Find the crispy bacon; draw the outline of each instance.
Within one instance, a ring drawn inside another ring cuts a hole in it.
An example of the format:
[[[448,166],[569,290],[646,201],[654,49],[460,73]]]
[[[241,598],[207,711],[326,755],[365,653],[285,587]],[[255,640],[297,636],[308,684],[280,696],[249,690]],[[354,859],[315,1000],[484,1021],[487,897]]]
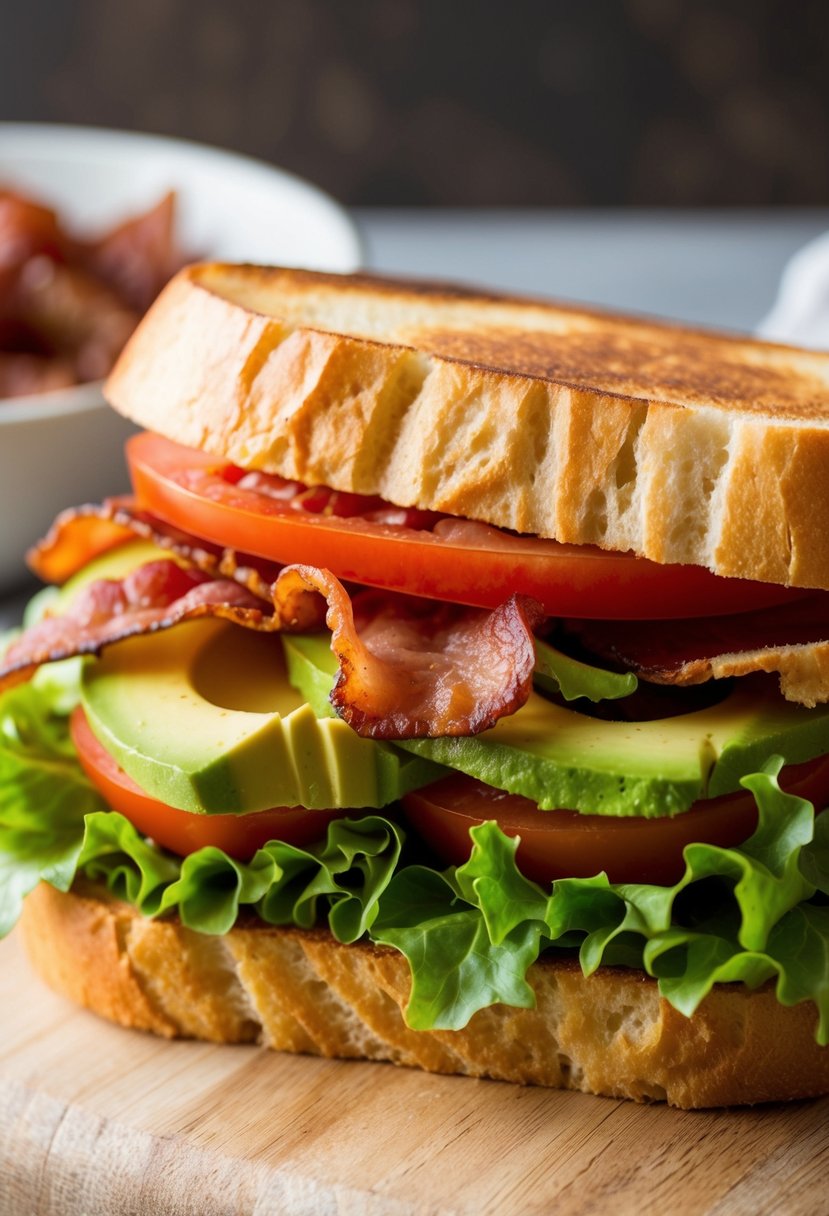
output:
[[[258,471],[246,471],[231,466],[233,482],[242,490],[251,491],[286,504],[298,512],[320,516],[335,516],[341,518],[356,518],[370,522],[427,531],[446,518],[440,513],[413,507],[398,507],[378,496],[334,490],[325,486],[307,486],[303,483]]]
[[[181,266],[184,260],[175,240],[176,195],[169,192],[148,210],[128,218],[94,241],[78,246],[82,261],[139,314],[145,311],[168,280]]]
[[[204,616],[220,617],[255,628],[274,628],[259,600],[243,587],[228,580],[211,580],[197,571],[185,570],[170,559],[146,563],[121,580],[102,579],[92,582],[74,599],[68,611],[62,615],[46,617],[15,640],[2,657],[0,668],[0,690],[30,678],[40,665],[78,655],[97,655],[107,646],[134,636],[169,628],[184,621]]]
[[[0,396],[34,393],[105,376],[144,311],[184,260],[174,240],[175,196],[170,192],[146,213],[131,217],[93,241],[77,239],[63,224],[56,212],[32,199],[0,189],[0,351],[5,357],[0,365]]]
[[[72,361],[76,383],[105,376],[140,319],[139,314],[125,305],[116,292],[81,268],[40,255],[30,259],[19,272],[11,299],[13,315],[34,334],[45,351]]]
[[[62,583],[98,556],[116,546],[137,537],[148,540],[176,555],[180,560],[215,579],[230,579],[244,586],[261,600],[272,604],[272,586],[281,567],[274,563],[210,543],[165,523],[137,507],[130,497],[122,497],[67,510],[58,516],[45,539],[28,552],[27,559],[30,566],[43,581]]]
[[[87,585],[62,616],[48,617],[13,642],[0,665],[0,689],[31,677],[40,664],[80,654],[98,654],[104,647],[137,635],[172,627],[183,621],[210,615],[261,631],[309,631],[328,625],[340,668],[331,699],[339,714],[361,735],[387,739],[476,734],[522,706],[530,692],[534,662],[533,629],[541,620],[543,610],[531,599],[515,596],[492,612],[377,592],[359,592],[353,604],[344,585],[329,571],[309,566],[286,566],[269,588],[265,605],[261,572],[254,571],[257,594],[242,582],[243,567],[235,566],[236,580],[212,577],[226,554],[200,551],[200,542],[170,541],[177,554],[185,546],[190,566],[201,561],[212,569],[185,569],[167,558],[146,563],[122,579],[101,579]],[[54,541],[42,552],[45,565],[62,565],[57,557],[80,526],[85,534],[99,516],[76,515],[64,520]]]
[[[770,609],[737,615],[690,620],[657,622],[568,622],[566,627],[591,654],[609,659],[650,682],[660,684],[688,685],[755,672],[778,672],[781,691],[786,699],[811,707],[829,700],[829,594],[819,593]]]
[[[308,566],[288,566],[280,575],[275,588],[276,609],[286,628],[304,628],[317,592],[328,604],[327,621],[340,669],[330,700],[340,714],[358,734],[384,740],[478,734],[523,705],[530,693],[534,663],[533,630],[544,614],[538,604],[527,597],[514,596],[492,612],[372,591],[358,594],[352,603],[344,587],[331,572]]]
[[[62,584],[97,557],[110,550],[134,538],[136,534],[128,525],[116,521],[114,499],[112,504],[90,504],[65,510],[55,520],[45,538],[27,552],[27,563],[43,582]]]
[[[70,361],[57,358],[48,358],[39,354],[23,352],[6,353],[0,348],[0,398],[24,396],[40,392],[48,392],[72,386],[77,382]],[[2,336],[0,332],[0,347],[2,347]],[[0,331],[3,324],[0,320]]]
[[[56,260],[65,258],[67,250],[67,239],[59,224],[55,211],[33,200],[5,189],[0,189],[0,286],[3,286],[3,273],[16,272],[31,258],[37,256],[48,256]],[[0,303],[4,293],[0,292]]]

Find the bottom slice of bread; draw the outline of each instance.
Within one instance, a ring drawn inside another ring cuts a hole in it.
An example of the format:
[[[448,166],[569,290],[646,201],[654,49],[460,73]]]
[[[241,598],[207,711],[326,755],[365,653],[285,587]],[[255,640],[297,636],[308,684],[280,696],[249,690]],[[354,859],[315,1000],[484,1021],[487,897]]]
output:
[[[815,1044],[816,1013],[812,1005],[780,1006],[770,986],[752,992],[741,985],[718,985],[689,1020],[659,996],[656,983],[640,972],[608,967],[585,979],[574,960],[544,956],[528,973],[538,1001],[530,1011],[499,1005],[478,1012],[464,1030],[421,1032],[408,1029],[403,1014],[410,986],[408,963],[397,951],[364,944],[342,946],[325,930],[276,929],[251,918],[221,938],[195,933],[174,920],[149,921],[96,886],[80,885],[66,895],[43,883],[26,901],[23,924],[26,946],[36,970],[52,988],[85,1007],[120,1024],[161,1034],[229,1043],[260,1043],[274,1049],[333,1057],[386,1061],[431,1071],[562,1088],[641,1101],[660,1100],[685,1108],[751,1103],[807,1097],[829,1092],[829,1049]]]

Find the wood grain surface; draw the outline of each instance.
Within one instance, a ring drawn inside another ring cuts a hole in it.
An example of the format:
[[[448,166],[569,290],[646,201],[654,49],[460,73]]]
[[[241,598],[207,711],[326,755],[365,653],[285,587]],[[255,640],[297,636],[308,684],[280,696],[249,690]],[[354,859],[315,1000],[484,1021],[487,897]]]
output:
[[[477,1080],[431,1076],[387,1066],[275,1055],[258,1049],[163,1041],[109,1025],[65,1003],[33,979],[15,937],[0,945],[0,1216],[196,1216],[314,1214],[345,1216],[493,1216],[497,1214],[672,1214],[818,1216],[829,1211],[829,1100],[714,1112],[690,1112]]]

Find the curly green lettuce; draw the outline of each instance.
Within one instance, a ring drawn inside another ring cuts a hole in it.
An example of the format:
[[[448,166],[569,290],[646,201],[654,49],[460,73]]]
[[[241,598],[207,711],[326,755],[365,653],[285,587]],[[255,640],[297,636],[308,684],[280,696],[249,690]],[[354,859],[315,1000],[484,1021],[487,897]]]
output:
[[[674,1007],[690,1016],[715,983],[740,981],[752,988],[771,980],[782,1005],[812,1001],[818,1010],[817,1041],[829,1043],[829,817],[816,817],[811,804],[779,790],[779,757],[744,782],[758,800],[759,826],[739,849],[697,844],[685,848],[685,874],[675,886],[611,884],[606,876],[558,881],[547,891],[522,876],[515,863],[516,843],[490,822],[473,829],[472,855],[464,865],[442,869],[408,863],[400,826],[378,813],[331,823],[325,840],[303,849],[273,840],[248,862],[235,861],[218,848],[204,848],[183,859],[156,847],[118,813],[108,811],[80,768],[70,742],[67,715],[76,696],[77,668],[66,664],[0,696],[0,933],[8,932],[18,918],[25,895],[41,880],[67,891],[78,874],[97,880],[149,917],[175,912],[187,927],[208,934],[224,934],[245,909],[270,924],[308,926],[325,922],[340,942],[366,939],[398,949],[408,959],[413,981],[406,1017],[413,1028],[462,1028],[479,1009],[498,1002],[530,1008],[536,999],[526,973],[542,952],[550,948],[577,952],[585,975],[606,963],[645,968]]]
[[[481,1005],[481,996],[519,1006],[532,1005],[532,993],[516,981],[543,948],[576,949],[585,976],[605,963],[642,968],[658,980],[661,995],[690,1017],[715,983],[740,981],[752,988],[774,979],[778,1001],[785,1005],[812,1000],[819,1011],[818,1042],[829,1043],[829,875],[829,833],[808,802],[781,791],[776,778],[782,763],[777,757],[764,772],[745,779],[759,803],[759,825],[753,836],[737,849],[695,843],[685,849],[685,874],[675,886],[612,884],[603,873],[593,878],[559,880],[548,893],[522,877],[515,864],[516,841],[507,839],[492,822],[473,829],[473,851],[467,864],[439,875],[423,867],[408,867],[393,878],[372,931],[373,939],[401,950],[409,960],[414,981],[407,1018],[415,1028],[460,1029]]]
[[[85,815],[106,807],[81,770],[69,737],[66,714],[77,696],[78,665],[71,662],[55,665],[48,678],[15,687],[0,697],[0,935],[6,935],[17,921],[26,895],[42,880],[65,892],[71,886],[76,872],[83,839]]]

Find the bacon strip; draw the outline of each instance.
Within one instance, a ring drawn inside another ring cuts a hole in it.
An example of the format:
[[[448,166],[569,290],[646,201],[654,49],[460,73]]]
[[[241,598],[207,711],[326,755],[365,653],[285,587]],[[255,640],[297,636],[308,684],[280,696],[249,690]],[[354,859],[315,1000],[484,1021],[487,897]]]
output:
[[[46,536],[27,553],[27,563],[43,582],[62,584],[95,558],[134,538],[134,534],[130,527],[116,520],[109,504],[99,506],[91,504],[63,511],[55,520]]]
[[[370,591],[358,594],[352,602],[339,580],[328,571],[308,566],[291,566],[282,571],[276,585],[276,608],[286,628],[302,628],[310,609],[309,597],[318,592],[328,604],[327,621],[340,670],[330,699],[340,715],[360,735],[386,740],[478,734],[517,710],[529,697],[535,660],[532,632],[544,615],[539,605],[528,597],[514,596],[493,612]]]
[[[137,507],[130,497],[107,499],[103,504],[89,504],[64,511],[56,519],[45,538],[29,551],[26,557],[32,570],[45,582],[62,583],[103,553],[136,537],[150,541],[174,554],[188,565],[215,579],[230,579],[241,584],[266,603],[272,604],[272,586],[281,568],[278,564],[205,541],[167,524]]]
[[[732,616],[665,622],[567,622],[566,629],[592,654],[615,662],[648,682],[685,686],[755,672],[777,672],[780,676],[780,690],[786,699],[811,707],[829,700],[829,594],[819,593],[775,608]]]
[[[261,632],[319,630],[327,620],[340,669],[331,698],[336,710],[359,735],[383,739],[471,735],[488,728],[520,707],[529,695],[534,665],[533,629],[543,616],[540,606],[525,597],[513,597],[493,612],[419,600],[390,593],[362,592],[352,602],[344,585],[331,572],[308,566],[285,567],[268,590],[269,604],[245,585],[163,559],[144,564],[125,578],[92,582],[72,603],[66,614],[45,619],[12,643],[0,666],[0,689],[31,677],[40,664],[80,654],[92,655],[126,638],[167,628],[201,616],[220,617]],[[202,560],[190,545],[189,560]],[[208,566],[216,555],[206,554]]]
[[[94,240],[80,240],[67,229],[55,211],[27,197],[0,188],[0,397],[10,392],[30,393],[105,376],[145,310],[184,260],[174,241],[175,196],[170,193],[148,212],[131,218]]]
[[[0,665],[0,690],[30,679],[40,665],[79,655],[97,655],[107,646],[131,637],[169,628],[184,621],[204,616],[222,617],[252,628],[273,628],[258,599],[246,589],[228,580],[211,580],[197,571],[184,570],[174,562],[165,559],[144,564],[122,580],[96,580],[82,591],[65,614],[46,618],[25,632],[7,649]]]

